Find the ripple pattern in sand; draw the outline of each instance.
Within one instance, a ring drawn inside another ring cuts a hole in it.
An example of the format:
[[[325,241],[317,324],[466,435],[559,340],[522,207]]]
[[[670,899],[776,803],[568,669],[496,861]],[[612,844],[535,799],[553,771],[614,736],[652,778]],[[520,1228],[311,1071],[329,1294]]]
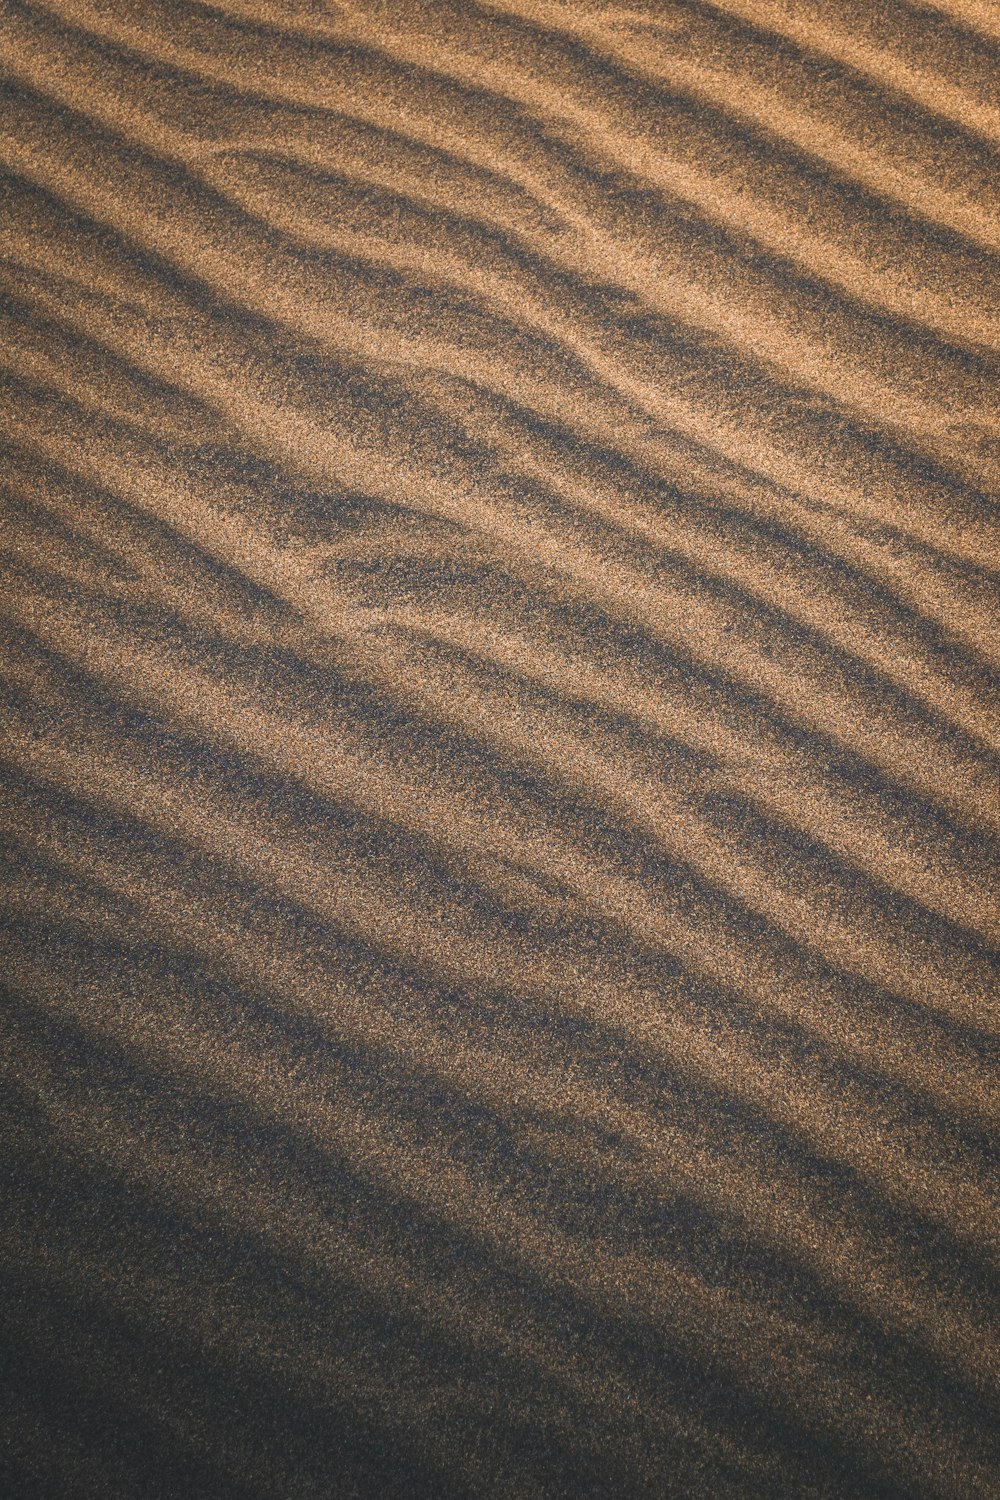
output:
[[[687,0],[615,5],[559,0],[217,0],[1,0],[0,397],[2,584],[4,1298],[0,1475],[13,1497],[369,1497],[986,1500],[999,1495],[997,1234],[1000,470],[1000,26],[987,0]]]

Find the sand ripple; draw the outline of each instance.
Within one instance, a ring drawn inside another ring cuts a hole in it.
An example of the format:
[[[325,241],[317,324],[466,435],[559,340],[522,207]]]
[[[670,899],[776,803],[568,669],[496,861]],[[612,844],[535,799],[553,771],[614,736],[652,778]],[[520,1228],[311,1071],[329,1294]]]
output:
[[[1000,474],[1000,24],[987,0],[715,0],[611,5],[562,1],[4,0],[0,148],[4,929],[5,1409],[0,1470],[11,1496],[178,1497],[900,1497],[997,1497],[997,1234]]]

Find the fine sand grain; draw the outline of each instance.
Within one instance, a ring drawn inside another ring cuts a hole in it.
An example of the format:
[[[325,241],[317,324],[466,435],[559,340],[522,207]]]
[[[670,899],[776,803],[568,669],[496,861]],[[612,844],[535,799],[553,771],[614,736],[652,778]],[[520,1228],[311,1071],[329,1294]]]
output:
[[[1000,1497],[997,1141],[1000,1034],[1000,9],[979,0],[0,0],[0,684],[3,724],[0,1496],[25,1500],[991,1500]]]

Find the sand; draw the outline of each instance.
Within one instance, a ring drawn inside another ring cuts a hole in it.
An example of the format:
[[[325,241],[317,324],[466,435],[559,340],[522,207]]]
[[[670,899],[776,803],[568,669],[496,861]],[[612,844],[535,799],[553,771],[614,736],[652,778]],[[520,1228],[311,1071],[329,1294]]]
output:
[[[1000,379],[1000,17],[989,0],[634,0],[216,0],[3,0],[0,111],[0,689],[3,695],[0,1492],[14,1500],[522,1500],[988,1500],[1000,1496],[998,1270]]]

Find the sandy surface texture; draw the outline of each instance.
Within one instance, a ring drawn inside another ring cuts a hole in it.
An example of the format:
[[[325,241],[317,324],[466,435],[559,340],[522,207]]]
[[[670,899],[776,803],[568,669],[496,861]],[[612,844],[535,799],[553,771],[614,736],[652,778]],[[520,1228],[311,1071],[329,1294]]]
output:
[[[997,1164],[1000,898],[1000,8],[975,0],[0,0],[0,656],[2,811],[0,1050],[0,1495],[31,1500],[992,1500],[1000,1498]]]

